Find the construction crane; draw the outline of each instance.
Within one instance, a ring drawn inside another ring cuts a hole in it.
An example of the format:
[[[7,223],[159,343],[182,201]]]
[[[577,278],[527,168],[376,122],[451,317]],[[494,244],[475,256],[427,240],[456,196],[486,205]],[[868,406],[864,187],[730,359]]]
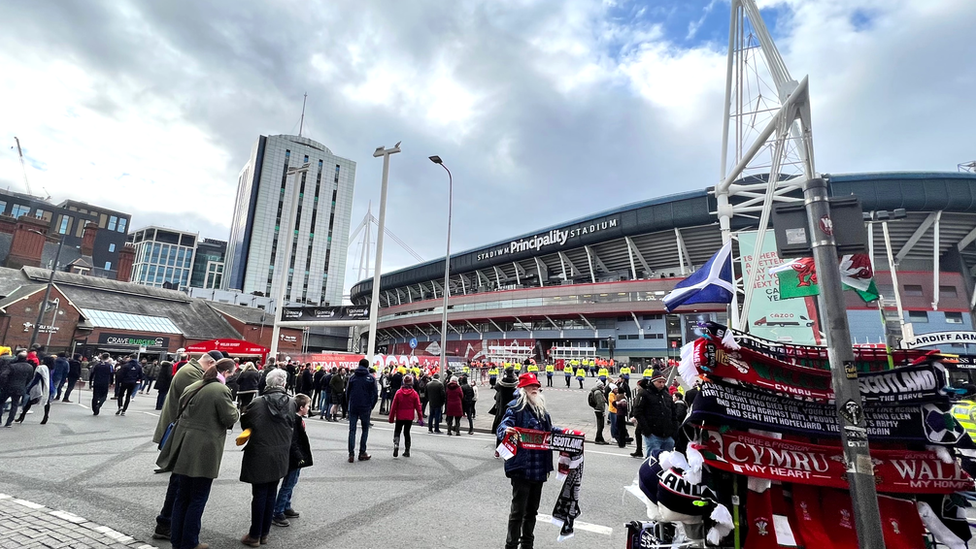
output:
[[[31,190],[28,179],[26,167],[19,138],[15,136],[14,138],[16,143],[16,146],[20,161],[22,167],[24,180],[26,189],[29,196],[33,196]]]

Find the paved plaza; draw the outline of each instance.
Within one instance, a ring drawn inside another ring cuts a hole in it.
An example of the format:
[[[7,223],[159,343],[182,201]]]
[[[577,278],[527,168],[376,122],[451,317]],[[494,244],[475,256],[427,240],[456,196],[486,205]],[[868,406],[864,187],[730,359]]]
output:
[[[481,386],[477,434],[457,437],[431,434],[415,425],[411,458],[392,458],[392,426],[376,415],[369,439],[370,462],[346,463],[348,424],[309,419],[307,423],[316,465],[304,470],[294,495],[294,508],[303,514],[287,528],[273,527],[268,547],[308,548],[329,547],[443,547],[447,548],[502,547],[512,489],[503,472],[502,461],[493,457],[494,438],[488,434],[491,390]],[[85,405],[80,404],[55,403],[48,425],[39,425],[40,414],[29,414],[24,423],[0,431],[0,548],[171,547],[168,542],[151,539],[152,528],[166,489],[168,474],[153,474],[157,451],[150,438],[157,419],[153,397],[138,396],[124,417],[115,416],[110,402],[96,418]],[[627,455],[634,448],[588,445],[580,504],[582,510],[575,539],[556,543],[558,528],[541,516],[536,529],[536,547],[624,547],[626,537],[624,522],[644,517],[643,507],[630,496],[623,497],[623,487],[633,481],[639,462]],[[242,454],[233,441],[240,428],[229,434],[220,476],[216,481],[204,516],[201,540],[215,549],[238,548],[249,523],[250,487],[238,481]],[[545,390],[555,424],[584,430],[591,439],[595,423],[582,389],[564,390]],[[551,513],[560,484],[553,479],[546,483],[540,513]],[[588,378],[584,386],[591,388],[596,380]],[[87,389],[80,396],[91,398]]]

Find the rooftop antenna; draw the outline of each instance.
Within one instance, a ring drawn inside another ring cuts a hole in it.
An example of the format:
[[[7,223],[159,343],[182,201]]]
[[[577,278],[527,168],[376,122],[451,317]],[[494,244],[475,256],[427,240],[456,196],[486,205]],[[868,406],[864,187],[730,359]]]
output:
[[[301,117],[300,122],[299,137],[302,137],[304,118],[305,110],[307,99],[307,92],[305,92],[303,98],[303,105]]]
[[[27,174],[26,167],[19,138],[15,136],[14,138],[16,143],[16,146],[18,153],[23,172],[25,185],[27,192],[28,196],[33,196],[29,184]]]

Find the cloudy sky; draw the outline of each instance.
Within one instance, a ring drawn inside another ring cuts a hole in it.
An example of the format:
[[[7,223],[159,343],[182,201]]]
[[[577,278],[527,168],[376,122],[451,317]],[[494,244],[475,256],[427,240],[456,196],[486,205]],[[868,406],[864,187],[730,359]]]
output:
[[[454,251],[476,247],[626,203],[714,185],[718,177],[729,7],[728,0],[627,0],[345,1],[223,0],[165,1],[92,0],[83,2],[0,2],[0,185],[23,192],[23,175],[13,146],[15,135],[23,141],[33,193],[89,201],[133,213],[133,227],[156,224],[197,231],[206,237],[227,239],[237,175],[258,135],[297,133],[303,93],[309,94],[305,134],[358,163],[353,227],[378,199],[381,162],[371,151],[402,141],[403,153],[392,157],[388,226],[427,260],[443,255],[446,218],[446,174],[426,158],[438,153],[456,174]],[[957,163],[976,159],[976,75],[974,71],[976,3],[971,0],[762,0],[763,15],[795,79],[810,74],[817,166],[820,171],[956,170]],[[412,257],[388,241],[384,271],[413,264]],[[346,287],[356,278],[352,253]]]

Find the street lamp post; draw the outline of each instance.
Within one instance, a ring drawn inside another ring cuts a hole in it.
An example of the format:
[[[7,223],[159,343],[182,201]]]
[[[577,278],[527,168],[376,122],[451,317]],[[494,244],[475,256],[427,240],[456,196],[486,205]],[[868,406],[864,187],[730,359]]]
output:
[[[446,355],[446,351],[448,320],[448,309],[450,293],[450,286],[449,282],[450,270],[450,248],[452,217],[453,193],[453,175],[438,155],[429,156],[430,160],[444,168],[447,172],[449,176],[449,191],[448,212],[447,239],[445,261],[443,289],[443,305],[441,331],[440,360],[439,362],[441,371],[447,371]]]
[[[401,152],[399,141],[392,148],[377,147],[372,156],[383,158],[383,165],[378,223],[378,232],[374,265],[374,272],[372,282],[372,294],[370,304],[369,329],[368,343],[366,355],[372,364],[376,346],[380,280],[382,264],[382,255],[384,239],[386,208],[390,155]]]
[[[291,260],[291,252],[295,229],[294,225],[300,198],[300,185],[297,180],[293,180],[293,200],[291,209],[288,215],[288,221],[286,235],[284,242],[285,254],[278,254],[281,259],[280,267],[276,267],[276,273],[279,277],[280,284],[276,301],[275,319],[270,350],[269,354],[277,360],[278,347],[280,336],[280,324],[282,317],[285,297],[289,275],[288,271]],[[288,169],[285,175],[294,175],[309,171],[310,163],[305,162],[301,167]],[[279,237],[279,250],[282,242]]]
[[[51,270],[50,276],[45,291],[42,302],[39,307],[37,319],[33,328],[31,337],[28,349],[32,348],[36,343],[41,323],[42,323],[46,305],[49,298],[60,256],[64,243],[65,235],[62,235],[59,244]],[[30,231],[45,237],[48,236],[38,231],[30,230]]]

